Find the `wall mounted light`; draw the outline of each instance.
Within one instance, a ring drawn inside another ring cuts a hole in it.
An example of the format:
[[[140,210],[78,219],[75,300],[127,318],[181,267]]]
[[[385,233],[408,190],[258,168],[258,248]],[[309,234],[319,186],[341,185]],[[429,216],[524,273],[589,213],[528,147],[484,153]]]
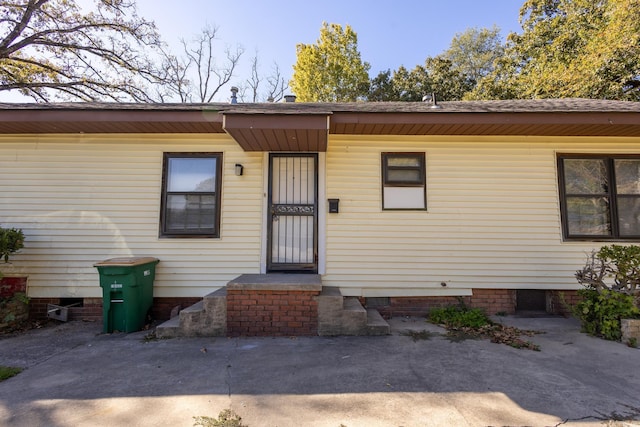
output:
[[[235,175],[238,176],[242,176],[243,174],[243,169],[244,169],[242,164],[235,164]]]

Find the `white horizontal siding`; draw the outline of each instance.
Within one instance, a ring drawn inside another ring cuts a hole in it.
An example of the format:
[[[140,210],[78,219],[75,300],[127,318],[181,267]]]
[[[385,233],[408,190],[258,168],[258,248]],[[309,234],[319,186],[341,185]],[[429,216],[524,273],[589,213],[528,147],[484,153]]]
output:
[[[340,198],[340,214],[328,214],[326,252],[327,268],[323,283],[341,287],[344,294],[370,296],[399,296],[464,294],[473,288],[570,289],[579,287],[572,274],[584,264],[585,253],[601,243],[567,243],[562,241],[556,170],[556,152],[640,153],[640,139],[624,138],[476,137],[342,137],[332,136],[327,155],[326,190],[327,198]],[[403,152],[426,152],[427,188],[427,211],[382,211],[380,152]]]
[[[224,135],[101,135],[65,135],[61,136],[5,136],[0,139],[0,226],[22,228],[26,237],[24,250],[12,257],[12,265],[0,267],[6,274],[27,274],[30,297],[93,297],[101,295],[97,271],[92,264],[107,258],[123,256],[151,256],[159,258],[155,287],[155,296],[202,296],[242,273],[259,272],[263,187],[262,154],[244,153],[232,139]],[[221,239],[167,239],[158,237],[163,152],[222,152],[224,161],[222,198]],[[234,174],[234,163],[244,164],[244,175],[239,177]]]

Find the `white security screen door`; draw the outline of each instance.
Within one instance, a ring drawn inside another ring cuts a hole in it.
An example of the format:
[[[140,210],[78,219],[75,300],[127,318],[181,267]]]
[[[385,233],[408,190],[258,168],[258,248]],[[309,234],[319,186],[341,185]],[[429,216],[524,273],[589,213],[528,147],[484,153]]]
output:
[[[270,154],[268,213],[269,234],[267,270],[272,272],[279,271],[299,271],[317,272],[317,232],[318,228],[317,195],[318,190],[317,177],[317,153],[303,154]]]

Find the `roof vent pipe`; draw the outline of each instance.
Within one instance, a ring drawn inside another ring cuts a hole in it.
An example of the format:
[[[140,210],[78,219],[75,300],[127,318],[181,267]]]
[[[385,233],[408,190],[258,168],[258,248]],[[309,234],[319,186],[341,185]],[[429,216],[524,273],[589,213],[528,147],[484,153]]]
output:
[[[232,86],[230,90],[231,90],[231,96],[230,103],[233,104],[237,104],[237,94],[239,89],[237,88],[238,87]]]
[[[296,102],[296,96],[294,95],[285,95],[284,98],[286,103],[292,103]]]
[[[439,105],[437,103],[436,93],[434,91],[431,95],[431,104],[432,102],[431,108],[434,109],[440,109],[443,108]]]

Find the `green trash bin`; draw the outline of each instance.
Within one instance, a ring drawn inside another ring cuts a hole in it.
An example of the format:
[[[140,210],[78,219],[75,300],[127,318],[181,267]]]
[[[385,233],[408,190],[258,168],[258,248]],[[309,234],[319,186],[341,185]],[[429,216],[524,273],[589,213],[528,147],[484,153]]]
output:
[[[159,260],[151,257],[127,257],[125,258],[113,258],[94,264],[100,274],[100,285],[103,291],[103,332],[110,333],[115,331],[126,332],[138,331],[144,326],[147,314],[153,303],[153,284],[155,276],[155,267]]]

